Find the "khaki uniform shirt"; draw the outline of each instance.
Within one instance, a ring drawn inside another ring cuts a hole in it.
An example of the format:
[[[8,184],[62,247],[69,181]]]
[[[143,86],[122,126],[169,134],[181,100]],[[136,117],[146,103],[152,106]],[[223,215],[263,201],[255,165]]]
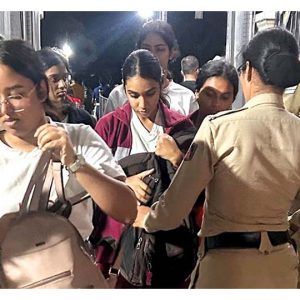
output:
[[[293,94],[285,94],[283,95],[283,99],[284,105],[286,109],[287,110],[292,113],[299,117],[300,117],[300,84],[298,84]]]
[[[150,232],[171,229],[178,226],[191,210],[200,192],[207,186],[204,218],[201,231],[201,236],[211,236],[224,232],[267,231],[282,231],[288,228],[287,215],[292,201],[296,196],[300,188],[300,119],[284,109],[282,96],[274,94],[262,94],[253,98],[240,110],[223,112],[205,119],[196,135],[188,154],[178,170],[171,184],[158,203],[154,204],[151,213],[147,215],[144,224],[145,229]]]

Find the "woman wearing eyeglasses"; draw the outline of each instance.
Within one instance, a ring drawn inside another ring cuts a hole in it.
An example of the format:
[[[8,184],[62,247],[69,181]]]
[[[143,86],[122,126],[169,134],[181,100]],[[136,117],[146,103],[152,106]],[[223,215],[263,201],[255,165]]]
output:
[[[108,147],[89,126],[81,124],[66,124],[53,122],[50,118],[45,116],[45,104],[48,94],[47,79],[44,74],[43,68],[37,54],[29,44],[20,40],[6,40],[0,42],[0,172],[1,176],[0,185],[0,217],[7,213],[18,211],[28,184],[42,152],[48,150],[52,151],[53,158],[60,161],[64,167],[62,171],[65,186],[64,190],[67,199],[85,192],[89,193],[98,206],[109,215],[123,223],[132,223],[136,215],[136,200],[133,192],[123,183],[125,175],[122,169],[114,160]],[[90,235],[92,228],[92,202],[88,200],[74,206],[69,220],[77,227],[84,240]],[[50,201],[56,201],[56,193],[52,190]]]
[[[46,104],[46,114],[56,121],[68,123],[82,123],[90,126],[94,128],[96,124],[96,120],[84,109],[77,108],[75,104],[71,102],[68,98],[67,92],[70,84],[70,78],[71,76],[69,66],[67,60],[59,53],[51,48],[47,47],[37,52],[43,64],[45,74],[48,79],[49,91],[49,100]]]
[[[293,246],[289,243],[288,224],[288,214],[291,204],[300,200],[300,119],[284,110],[282,95],[285,88],[294,85],[300,81],[300,63],[298,59],[298,48],[296,40],[288,31],[278,28],[273,28],[259,33],[253,37],[243,53],[243,65],[241,69],[240,78],[246,102],[241,110],[229,111],[205,118],[198,131],[188,154],[179,168],[171,184],[153,209],[139,206],[135,226],[143,227],[149,232],[175,228],[190,211],[199,193],[206,187],[205,212],[201,230],[201,242],[199,253],[198,277],[195,283],[196,288],[297,288],[298,260]]]

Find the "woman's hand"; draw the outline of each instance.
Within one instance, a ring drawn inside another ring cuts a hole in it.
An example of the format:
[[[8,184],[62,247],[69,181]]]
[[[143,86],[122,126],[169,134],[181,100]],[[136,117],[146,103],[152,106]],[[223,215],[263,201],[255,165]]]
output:
[[[170,135],[164,133],[160,135],[159,135],[156,146],[155,153],[157,155],[164,159],[165,159],[171,162],[173,166],[177,168],[180,164],[183,158],[183,154],[178,147],[175,141]]]
[[[39,148],[43,151],[52,150],[54,159],[59,160],[62,164],[66,166],[70,166],[76,159],[76,155],[73,149],[73,146],[70,139],[68,134],[63,128],[56,126],[52,124],[44,124],[37,129],[34,135],[37,139],[37,144]]]
[[[131,187],[135,194],[137,199],[142,202],[147,203],[149,201],[152,190],[143,180],[145,177],[153,173],[155,169],[149,169],[151,170],[147,170],[140,173],[126,178],[126,184]]]
[[[143,228],[144,221],[146,216],[151,210],[151,208],[143,205],[139,206],[138,207],[138,211],[137,216],[133,224],[134,227],[138,227]]]
[[[104,213],[110,216],[119,222],[126,224],[132,224],[136,216],[137,210],[136,198],[132,190],[122,181],[115,179],[101,171],[86,163],[76,171],[75,178],[78,183],[91,197]],[[69,166],[75,161],[76,157],[71,140],[66,130],[54,124],[46,124],[39,127],[36,131],[34,136],[36,137],[38,147],[43,151],[50,150],[53,154],[53,159],[60,160],[63,165]],[[85,146],[94,148],[92,140],[90,144]],[[97,138],[93,139],[98,143]]]

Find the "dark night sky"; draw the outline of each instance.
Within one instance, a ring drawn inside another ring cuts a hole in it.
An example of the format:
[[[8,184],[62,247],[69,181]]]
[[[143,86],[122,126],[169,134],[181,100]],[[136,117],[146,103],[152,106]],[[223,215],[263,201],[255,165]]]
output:
[[[115,11],[97,12],[51,12],[47,11],[44,15],[41,25],[42,37],[42,47],[47,46],[54,46],[61,47],[67,39],[73,50],[74,54],[70,60],[72,71],[86,77],[91,74],[97,74],[104,81],[111,83],[120,82],[120,78],[121,74],[120,70],[125,58],[134,48],[137,34],[144,21],[138,16],[136,12],[125,11],[119,12]],[[181,55],[174,63],[171,63],[170,68],[174,75],[176,81],[180,81],[180,59],[184,56],[190,54],[197,56],[201,64],[212,58],[216,55],[225,55],[226,32],[227,12],[204,12],[203,19],[195,19],[193,11],[183,12],[177,11],[175,12],[168,12],[168,21],[173,27],[180,47]]]

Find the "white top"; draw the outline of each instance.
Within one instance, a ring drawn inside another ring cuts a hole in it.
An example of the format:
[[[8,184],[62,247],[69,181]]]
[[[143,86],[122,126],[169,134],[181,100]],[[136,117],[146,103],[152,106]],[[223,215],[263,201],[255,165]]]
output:
[[[171,81],[169,85],[163,90],[163,94],[166,99],[170,105],[170,109],[178,112],[186,116],[197,110],[199,106],[192,91],[172,81]],[[107,103],[104,112],[106,114],[114,110],[118,107],[123,105],[127,101],[127,97],[125,93],[124,87],[123,85],[119,85],[113,89],[109,95]]]
[[[30,152],[24,152],[11,148],[0,141],[0,172],[1,176],[0,185],[0,217],[6,213],[18,211],[29,182],[41,155],[41,151],[37,148]],[[107,175],[113,177],[125,176],[123,170],[115,161],[110,150],[104,141],[88,125],[78,124],[55,123],[51,121],[51,123],[62,127],[68,132],[76,153],[82,154],[86,161],[95,168]],[[73,206],[70,220],[76,227],[79,231],[84,239],[88,237],[93,228],[92,223],[92,200],[87,200]],[[84,190],[77,181],[74,175],[63,169],[63,177],[65,185],[65,194],[67,199],[78,194],[83,192]],[[52,189],[50,198],[51,202],[56,200],[56,194],[54,189]]]
[[[147,152],[155,152],[155,148],[157,143],[157,141],[159,134],[163,133],[165,129],[161,126],[154,123],[152,128],[150,132],[146,129],[138,118],[135,112],[132,109],[132,117],[130,125],[131,126],[132,136],[132,148],[130,154],[140,153]]]
[[[168,86],[164,89],[163,90],[163,94],[166,99],[170,104],[170,109],[171,109],[180,113],[187,116],[188,115],[197,110],[199,107],[198,103],[193,92],[185,87],[172,81],[171,81]]]
[[[123,84],[116,86],[110,93],[108,98],[107,101],[106,105],[104,109],[104,115],[115,110],[116,108],[121,106],[126,102],[127,98],[123,85]]]

